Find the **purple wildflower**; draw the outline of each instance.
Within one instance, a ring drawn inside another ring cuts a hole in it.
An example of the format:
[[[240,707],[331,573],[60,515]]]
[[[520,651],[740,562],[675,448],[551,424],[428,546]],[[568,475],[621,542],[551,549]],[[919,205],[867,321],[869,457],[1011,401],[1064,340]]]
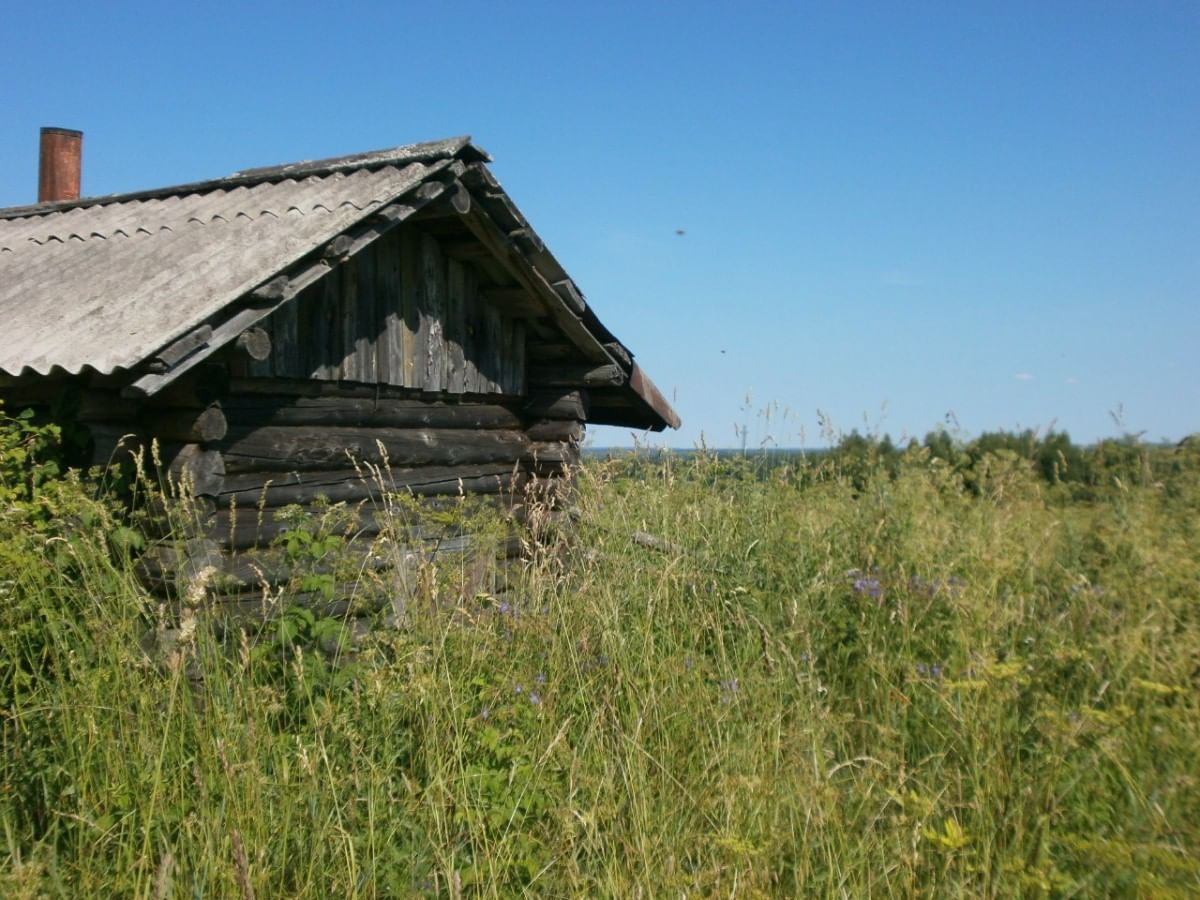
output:
[[[507,615],[511,611],[511,607],[509,603],[505,601],[503,601],[499,604],[498,609],[501,615]]]
[[[529,697],[530,703],[535,706],[540,704],[541,700],[540,693],[535,690],[530,692]]]
[[[928,666],[924,663],[917,663],[916,667],[916,671],[919,677],[925,677],[928,673]]]
[[[519,684],[514,686],[514,693],[518,695],[523,694],[523,686]]]
[[[930,671],[931,676],[935,678],[940,678],[942,675],[942,669],[941,665],[937,664],[932,664]]]
[[[544,672],[539,672],[535,677],[535,682],[538,684],[545,684],[547,679]]]
[[[854,581],[853,588],[857,593],[866,595],[875,598],[879,597],[881,592],[880,580],[873,578],[859,578]]]
[[[485,721],[489,720],[490,714],[490,708],[486,703],[481,707],[480,714],[480,718]]]

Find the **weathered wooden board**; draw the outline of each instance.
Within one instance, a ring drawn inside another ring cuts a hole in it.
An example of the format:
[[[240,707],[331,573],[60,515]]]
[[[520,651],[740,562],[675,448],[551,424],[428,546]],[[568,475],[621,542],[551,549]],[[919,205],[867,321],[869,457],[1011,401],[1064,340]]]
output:
[[[376,295],[379,313],[383,319],[378,351],[378,363],[379,381],[391,385],[403,386],[404,337],[404,316],[401,292],[400,237],[398,233],[392,232],[380,243],[375,268]]]
[[[453,259],[448,259],[447,264],[445,339],[447,346],[447,380],[446,389],[452,393],[464,393],[466,389],[466,317],[467,313],[466,292],[466,279],[463,264]]]
[[[353,258],[349,266],[353,272],[357,305],[356,329],[354,337],[355,381],[373,383],[378,380],[376,345],[381,323],[377,310],[375,291],[375,272],[377,253],[370,249],[360,253]],[[350,302],[348,296],[343,302]]]
[[[411,229],[402,229],[400,250],[401,266],[401,285],[405,327],[403,361],[403,387],[422,388],[423,362],[426,358],[428,343],[428,330],[422,330],[423,318],[423,292],[420,287],[421,273],[420,235]]]
[[[286,304],[273,314],[271,318],[272,348],[273,353],[272,366],[272,374],[276,376],[291,377],[303,377],[309,373],[302,370],[299,322],[299,297],[297,300]]]

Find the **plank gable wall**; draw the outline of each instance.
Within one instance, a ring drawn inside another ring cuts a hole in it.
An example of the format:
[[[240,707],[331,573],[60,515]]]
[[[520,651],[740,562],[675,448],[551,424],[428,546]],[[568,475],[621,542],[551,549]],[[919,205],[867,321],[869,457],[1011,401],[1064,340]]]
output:
[[[522,395],[526,391],[524,322],[504,316],[480,295],[480,274],[472,263],[449,258],[435,236],[407,226],[395,229],[350,258],[335,265],[326,276],[299,294],[291,303],[272,314],[265,326],[273,341],[272,357],[252,370],[254,376],[379,384],[456,394]]]

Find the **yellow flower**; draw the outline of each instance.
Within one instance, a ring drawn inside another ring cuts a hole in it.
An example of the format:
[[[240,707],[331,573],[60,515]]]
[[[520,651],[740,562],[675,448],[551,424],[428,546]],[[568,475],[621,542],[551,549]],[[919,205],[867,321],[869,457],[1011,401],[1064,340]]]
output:
[[[970,842],[971,838],[952,817],[944,820],[942,832],[932,828],[923,829],[923,836],[943,849],[952,851],[960,849]]]

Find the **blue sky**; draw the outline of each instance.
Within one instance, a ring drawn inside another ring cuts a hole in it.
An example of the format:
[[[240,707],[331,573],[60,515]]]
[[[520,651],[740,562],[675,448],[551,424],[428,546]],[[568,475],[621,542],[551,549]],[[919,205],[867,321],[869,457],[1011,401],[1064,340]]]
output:
[[[725,446],[772,441],[785,446],[821,444],[821,415],[835,428],[921,435],[949,419],[969,435],[986,429],[1055,426],[1084,441],[1129,430],[1172,440],[1200,429],[1200,5],[1193,3],[895,3],[891,4],[655,3],[295,3],[8,5],[4,17],[0,207],[34,200],[38,126],[54,125],[85,130],[84,193],[108,193],[217,176],[245,168],[468,133],[495,156],[494,170],[609,326],[628,344],[683,416],[685,428],[654,439],[673,446]],[[597,444],[627,443],[625,430],[595,429]]]

